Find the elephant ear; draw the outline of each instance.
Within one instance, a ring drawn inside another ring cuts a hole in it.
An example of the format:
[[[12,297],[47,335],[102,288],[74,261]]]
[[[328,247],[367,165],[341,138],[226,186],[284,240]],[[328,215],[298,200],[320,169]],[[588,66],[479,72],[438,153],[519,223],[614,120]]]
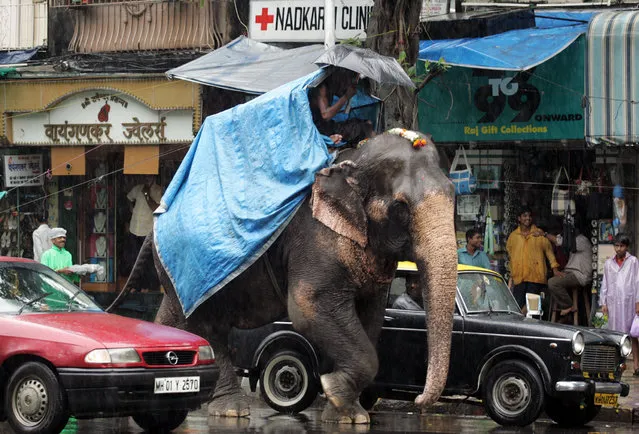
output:
[[[348,160],[324,169],[316,173],[312,191],[311,204],[313,217],[337,233],[350,239],[365,247],[367,243],[367,219],[362,198],[357,180],[352,176],[358,167],[352,161]]]

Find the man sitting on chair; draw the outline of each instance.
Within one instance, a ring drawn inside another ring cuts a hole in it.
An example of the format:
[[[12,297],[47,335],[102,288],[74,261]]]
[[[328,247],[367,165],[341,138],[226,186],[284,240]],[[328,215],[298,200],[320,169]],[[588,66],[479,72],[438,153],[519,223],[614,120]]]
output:
[[[576,287],[583,287],[589,285],[592,280],[592,246],[587,237],[582,234],[581,228],[579,223],[578,216],[575,216],[576,251],[571,253],[568,261],[564,270],[548,280],[548,290],[555,300],[557,309],[560,309],[560,317],[575,312],[576,308],[571,297],[571,290]],[[554,236],[550,234],[544,234],[550,241],[560,246],[562,244],[562,240],[560,236]]]

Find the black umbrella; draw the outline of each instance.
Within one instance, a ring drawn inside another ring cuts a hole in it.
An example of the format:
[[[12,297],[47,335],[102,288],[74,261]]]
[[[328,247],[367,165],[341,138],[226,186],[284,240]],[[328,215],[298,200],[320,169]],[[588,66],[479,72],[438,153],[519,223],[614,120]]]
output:
[[[317,59],[314,63],[320,65],[331,65],[351,70],[378,82],[382,84],[392,84],[415,88],[415,85],[397,61],[397,60],[391,57],[382,55],[371,50],[347,45],[339,44],[329,49]]]

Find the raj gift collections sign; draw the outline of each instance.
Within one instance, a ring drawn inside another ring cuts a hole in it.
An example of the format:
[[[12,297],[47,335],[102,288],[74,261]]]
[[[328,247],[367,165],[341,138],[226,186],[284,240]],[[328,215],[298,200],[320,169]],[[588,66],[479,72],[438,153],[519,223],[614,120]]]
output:
[[[584,139],[584,120],[582,102],[584,91],[584,37],[580,38],[556,56],[541,64],[526,71],[483,70],[460,67],[452,67],[442,75],[425,86],[419,95],[419,130],[432,134],[435,141],[439,143],[453,142],[539,140]],[[424,62],[419,62],[418,66],[424,71]]]

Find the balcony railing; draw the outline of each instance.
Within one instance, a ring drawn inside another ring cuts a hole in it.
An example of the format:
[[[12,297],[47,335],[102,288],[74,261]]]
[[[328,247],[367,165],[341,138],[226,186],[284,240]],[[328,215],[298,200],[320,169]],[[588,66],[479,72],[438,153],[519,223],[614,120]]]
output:
[[[188,49],[214,49],[228,42],[231,29],[229,24],[230,12],[234,12],[232,0],[133,0],[129,1],[109,0],[48,0],[52,3],[57,2],[58,7],[65,7],[74,9],[74,33],[69,45],[69,51],[80,53]]]
[[[53,8],[86,7],[104,5],[117,5],[121,4],[124,5],[150,3],[161,3],[161,0],[48,0],[50,8]],[[200,4],[200,0],[168,0],[171,2],[195,2]]]

